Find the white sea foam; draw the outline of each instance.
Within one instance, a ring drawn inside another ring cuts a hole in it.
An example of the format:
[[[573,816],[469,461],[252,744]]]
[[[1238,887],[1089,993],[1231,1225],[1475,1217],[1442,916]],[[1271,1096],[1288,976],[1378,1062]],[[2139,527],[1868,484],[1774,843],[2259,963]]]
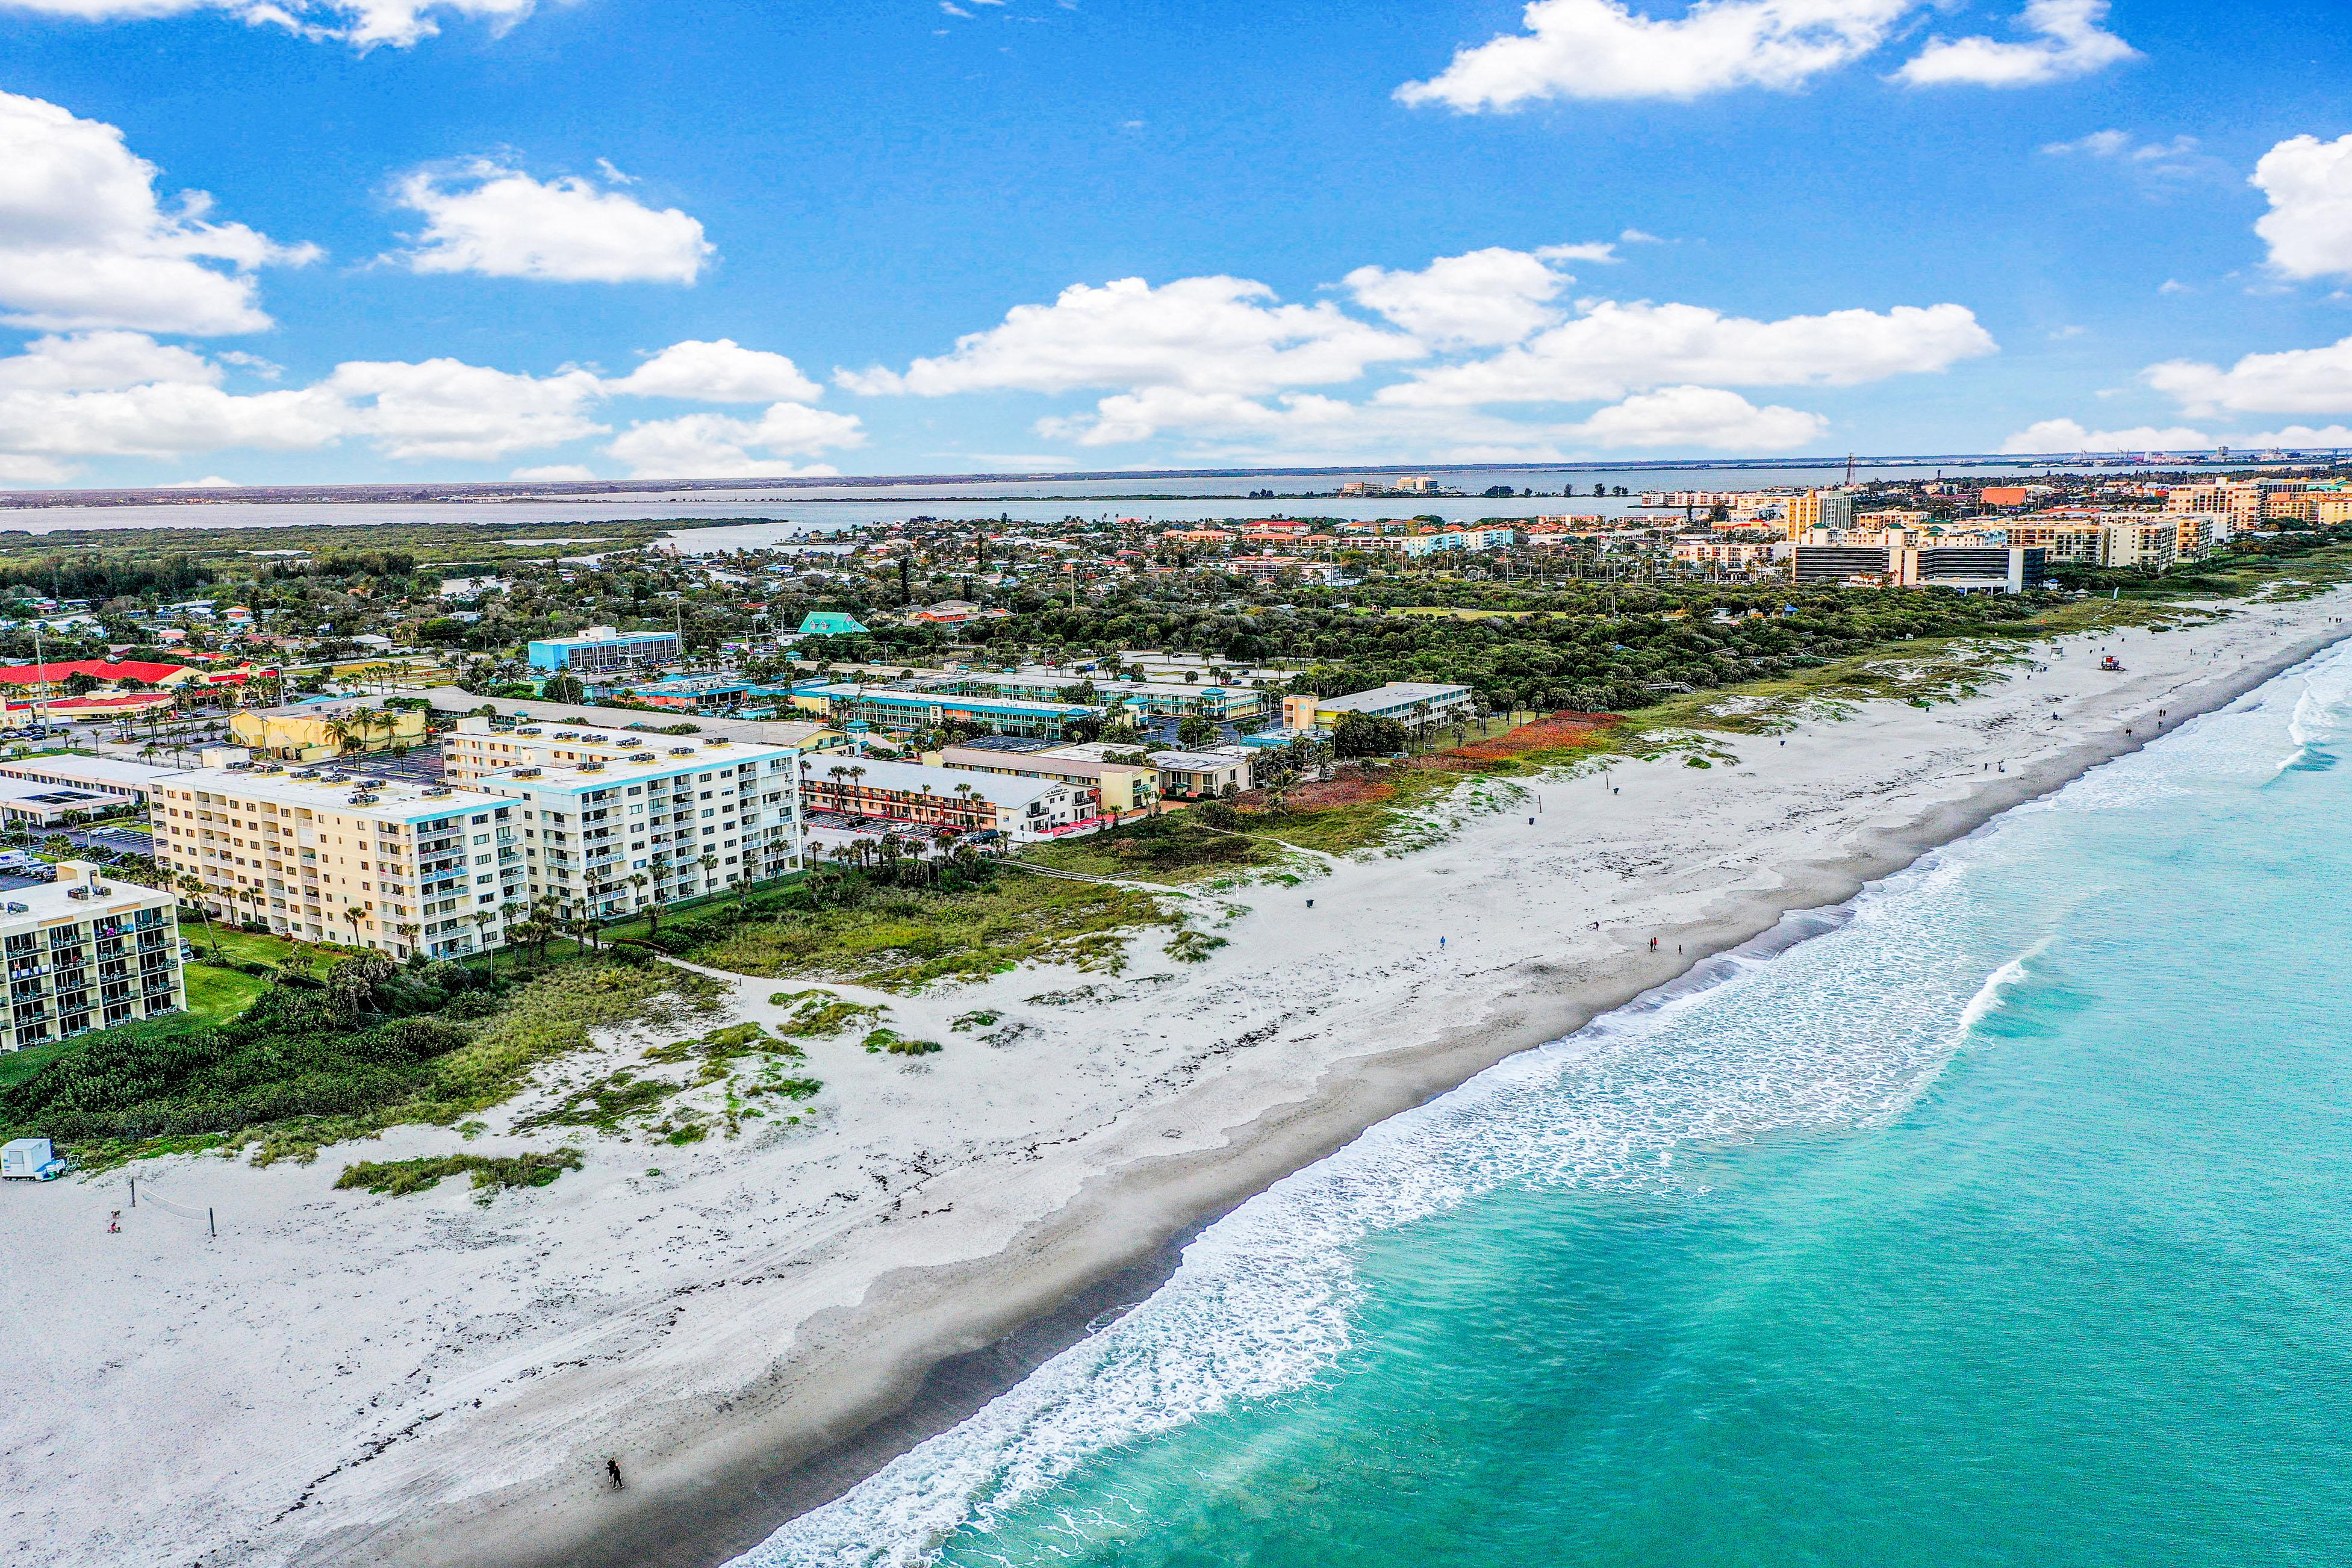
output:
[[[1372,1128],[1342,1152],[1277,1184],[1201,1235],[1165,1286],[1111,1327],[1063,1352],[958,1427],[928,1440],[835,1501],[794,1521],[738,1562],[744,1568],[872,1568],[927,1562],[959,1528],[980,1531],[1097,1454],[1228,1407],[1300,1387],[1332,1366],[1346,1347],[1361,1292],[1354,1265],[1364,1239],[1511,1184],[1659,1188],[1677,1182],[1677,1155],[1783,1131],[1864,1123],[1900,1113],[2031,970],[2067,906],[2096,890],[2051,878],[2043,908],[1989,907],[1979,869],[2033,848],[2032,822],[1993,825],[1834,910],[1793,915],[1773,934],[1552,1045],[1507,1060],[1445,1097]],[[2293,701],[2274,689],[2061,792],[2044,811],[2111,811],[2229,777],[2252,782],[2289,727],[2352,727],[2352,653],[2307,668]]]

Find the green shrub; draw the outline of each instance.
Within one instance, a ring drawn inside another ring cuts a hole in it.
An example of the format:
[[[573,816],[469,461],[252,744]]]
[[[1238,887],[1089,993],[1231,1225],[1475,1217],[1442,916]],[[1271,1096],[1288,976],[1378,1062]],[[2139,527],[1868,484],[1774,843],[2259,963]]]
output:
[[[337,1190],[362,1188],[377,1194],[404,1195],[434,1188],[444,1176],[467,1173],[484,1202],[496,1192],[515,1187],[541,1187],[552,1184],[562,1173],[582,1168],[581,1152],[566,1147],[551,1152],[497,1157],[463,1154],[389,1162],[361,1162],[347,1166],[335,1184]]]

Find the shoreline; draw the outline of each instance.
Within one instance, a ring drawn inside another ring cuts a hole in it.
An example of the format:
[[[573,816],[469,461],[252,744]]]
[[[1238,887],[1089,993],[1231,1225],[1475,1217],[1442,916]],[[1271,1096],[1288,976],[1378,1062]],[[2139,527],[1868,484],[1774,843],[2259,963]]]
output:
[[[1383,1121],[1448,1093],[1508,1058],[1558,1040],[1768,933],[1790,913],[1840,907],[1937,850],[2263,687],[2352,636],[2350,626],[2303,639],[2285,652],[2211,681],[2157,734],[2084,742],[2032,772],[2009,775],[1982,795],[1881,835],[1875,846],[1841,865],[1813,867],[1780,898],[1751,898],[1723,917],[1670,932],[1687,951],[1601,995],[1528,997],[1528,1017],[1338,1063],[1318,1080],[1314,1103],[1270,1107],[1215,1153],[1139,1162],[1088,1184],[1078,1198],[996,1255],[962,1267],[970,1280],[945,1279],[937,1268],[911,1268],[878,1280],[866,1306],[889,1312],[932,1306],[917,1320],[960,1341],[979,1332],[983,1342],[929,1360],[913,1352],[836,1391],[837,1405],[818,1417],[819,1430],[847,1434],[780,1465],[751,1456],[726,1461],[700,1492],[593,1538],[540,1542],[508,1563],[529,1568],[720,1568],[795,1518],[844,1494],[924,1440],[955,1426],[1083,1336],[1097,1315],[1139,1303],[1172,1275],[1190,1240],[1273,1184],[1328,1156]],[[1141,1210],[1158,1224],[1143,1242],[1073,1249],[1077,1236]],[[1000,1282],[1010,1268],[1027,1289],[983,1311],[955,1305],[967,1289]],[[812,1336],[836,1343],[870,1343],[863,1310],[810,1325]],[[1357,1081],[1324,1097],[1324,1083],[1345,1068]],[[717,1529],[707,1516],[714,1505],[727,1517]]]
[[[42,1342],[0,1345],[0,1375],[20,1390],[26,1419],[0,1448],[0,1486],[26,1501],[0,1521],[0,1548],[59,1565],[171,1561],[205,1568],[397,1563],[402,1568],[702,1568],[730,1560],[961,1419],[1168,1278],[1192,1237],[1266,1187],[1514,1054],[1562,1037],[1803,910],[1843,905],[1864,887],[2154,738],[2247,693],[2352,634],[2352,589],[2302,601],[2239,605],[2220,621],[2054,640],[1968,698],[1920,709],[1892,700],[1804,718],[1782,737],[1721,735],[1712,768],[1640,763],[1490,791],[1429,848],[1322,866],[1311,877],[1189,895],[1195,927],[1226,939],[1201,963],[1171,961],[1160,934],[1138,937],[1125,973],[1037,969],[912,997],[831,986],[948,1052],[910,1064],[833,1040],[809,1044],[823,1114],[682,1149],[628,1136],[588,1139],[583,1167],[556,1185],[478,1204],[463,1191],[371,1198],[332,1189],[344,1159],[517,1151],[546,1142],[512,1125],[562,1087],[542,1082],[464,1142],[450,1129],[403,1128],[304,1167],[183,1155],[152,1163],[140,1184],[223,1215],[216,1242],[143,1204],[100,1246],[121,1175],[0,1194],[0,1219],[49,1298]],[[662,1036],[620,1029],[549,1076],[613,1071]],[[740,980],[729,1016],[774,1025],[773,979]],[[1004,1020],[988,1037],[953,1030],[956,1016],[983,1006]],[[2103,643],[2124,654],[2123,674],[2092,668]],[[624,1465],[626,1490],[604,1484],[608,1457]]]

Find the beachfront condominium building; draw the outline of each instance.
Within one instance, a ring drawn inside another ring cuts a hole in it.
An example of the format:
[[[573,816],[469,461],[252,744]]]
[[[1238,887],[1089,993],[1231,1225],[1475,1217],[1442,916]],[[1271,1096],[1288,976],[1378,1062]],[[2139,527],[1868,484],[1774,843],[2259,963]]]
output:
[[[18,1050],[78,1034],[180,1010],[186,1006],[173,894],[105,878],[99,868],[81,862],[61,862],[54,883],[0,893],[0,955],[5,955],[8,991],[0,1050]]]
[[[573,637],[533,640],[529,644],[528,661],[532,668],[549,672],[601,673],[620,670],[642,670],[678,662],[683,654],[677,635],[669,631],[622,633],[611,626],[593,626]]]
[[[2171,567],[2179,558],[2179,529],[2174,517],[2137,515],[2102,521],[2103,549],[2102,564],[2113,568],[2141,568],[2160,572]]]
[[[1472,689],[1465,686],[1437,683],[1392,683],[1340,697],[1289,696],[1283,700],[1284,725],[1296,731],[1335,728],[1345,715],[1354,713],[1374,718],[1394,719],[1412,727],[1434,727],[1470,718],[1474,708]]]
[[[401,959],[418,950],[434,958],[475,952],[501,943],[506,910],[531,896],[520,805],[509,796],[398,779],[373,779],[330,768],[289,773],[273,763],[210,765],[156,784],[151,811],[156,860],[176,877],[194,877],[203,888],[190,898],[221,918],[260,921],[281,936],[371,948]]]
[[[1851,492],[1840,489],[1815,489],[1800,496],[1787,498],[1782,506],[1782,525],[1785,538],[1797,541],[1816,531],[1845,531],[1853,527],[1853,498]]]
[[[966,833],[992,831],[1016,842],[1055,837],[1094,824],[1101,815],[1098,791],[1089,784],[1060,776],[1025,776],[894,762],[857,755],[826,754],[802,760],[802,795],[808,811]]]
[[[795,748],[707,736],[698,741],[533,724],[499,731],[487,717],[470,716],[443,742],[446,775],[466,787],[525,802],[520,826],[532,896],[553,895],[562,905],[609,917],[704,894],[738,882],[766,879],[803,869],[803,838],[793,763],[802,753]]]

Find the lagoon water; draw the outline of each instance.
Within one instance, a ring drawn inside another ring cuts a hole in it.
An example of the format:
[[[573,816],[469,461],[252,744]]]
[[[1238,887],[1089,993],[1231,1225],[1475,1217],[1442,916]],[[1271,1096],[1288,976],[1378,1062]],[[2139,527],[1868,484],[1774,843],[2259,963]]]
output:
[[[0,508],[0,530],[44,533],[63,530],[206,529],[477,523],[538,526],[558,536],[601,521],[740,521],[742,526],[680,534],[679,546],[688,551],[773,546],[806,532],[900,521],[917,514],[943,519],[1055,522],[1069,517],[1133,519],[1154,523],[1276,515],[1375,519],[1425,513],[1454,521],[1571,513],[1618,513],[1639,501],[1642,490],[1738,489],[1826,485],[1844,480],[1843,464],[1717,466],[1562,464],[1529,468],[1506,466],[1444,474],[1446,483],[1474,493],[1460,500],[1404,497],[1339,500],[1330,473],[1216,475],[1105,479],[872,480],[657,493],[317,502],[211,497],[184,503]],[[2044,475],[2074,467],[2056,460],[1971,461],[1950,470],[1976,480]],[[1943,472],[1930,464],[1863,464],[1853,471],[1859,479],[1922,479]],[[1497,483],[1551,493],[1507,500],[1474,495]],[[1593,486],[1603,482],[1631,490],[1625,498],[1592,496]],[[1294,497],[1287,500],[1251,500],[1259,488]],[[1559,495],[1564,484],[1581,491],[1571,501]]]
[[[1158,1293],[989,1405],[740,1560],[746,1568],[891,1563],[1192,1565],[1844,1564],[2225,1565],[2336,1563],[2352,1554],[2352,649],[2334,653],[1934,855],[1841,910],[1784,921],[1785,951],[1716,961],[1683,985],[1501,1066],[1256,1197],[1201,1236]]]

